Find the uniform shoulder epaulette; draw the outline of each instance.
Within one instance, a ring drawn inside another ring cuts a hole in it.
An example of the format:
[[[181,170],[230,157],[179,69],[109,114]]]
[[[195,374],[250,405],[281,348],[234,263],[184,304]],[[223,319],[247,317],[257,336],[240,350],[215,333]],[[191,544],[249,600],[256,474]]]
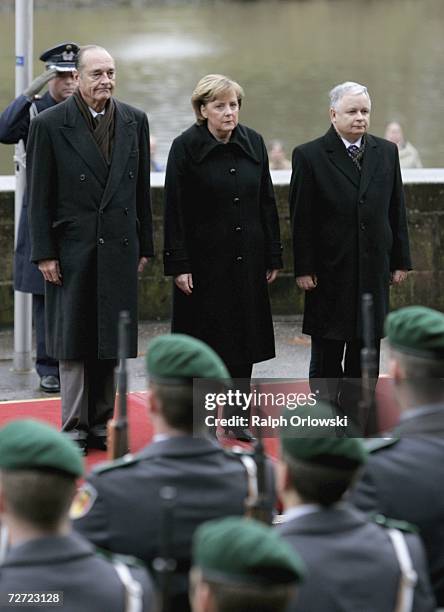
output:
[[[108,550],[96,546],[96,554],[100,557],[112,563],[119,562],[131,568],[141,568],[146,569],[146,565],[140,560],[134,556],[114,553]]]
[[[407,521],[395,519],[387,517],[382,514],[378,513],[370,516],[371,520],[379,525],[388,529],[396,529],[403,532],[410,533],[418,534],[418,528],[414,525]]]
[[[140,461],[140,456],[129,453],[115,460],[107,461],[92,468],[91,473],[95,475],[104,473],[119,468],[125,467],[136,464]]]
[[[400,438],[394,437],[387,437],[383,438],[370,438],[364,441],[364,444],[368,452],[372,453],[384,448],[387,448],[396,444],[399,442]]]

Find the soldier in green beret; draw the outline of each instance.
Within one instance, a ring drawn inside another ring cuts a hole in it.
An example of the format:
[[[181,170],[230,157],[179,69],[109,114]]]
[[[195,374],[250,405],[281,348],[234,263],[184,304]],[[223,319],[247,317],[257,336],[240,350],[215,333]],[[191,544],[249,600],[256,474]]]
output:
[[[307,567],[307,578],[301,586],[297,600],[292,602],[287,612],[313,612],[339,610],[346,612],[394,612],[399,597],[412,601],[410,612],[433,612],[435,604],[429,581],[422,543],[417,535],[403,531],[410,530],[408,525],[399,523],[393,524],[380,515],[377,524],[345,501],[346,494],[367,459],[367,452],[360,438],[336,438],[335,433],[301,438],[298,429],[289,425],[281,431],[281,455],[278,467],[278,488],[284,507],[283,521],[278,527],[279,533],[300,555]],[[327,406],[318,403],[314,408],[298,408],[297,413],[304,417],[326,418],[331,412]],[[401,564],[404,568],[401,582]]]
[[[87,540],[72,532],[68,516],[69,508],[76,490],[76,479],[83,475],[83,461],[78,448],[68,437],[47,424],[33,420],[16,420],[0,429],[0,513],[3,547],[0,562],[0,611],[11,610],[11,606],[25,605],[33,609],[48,610],[62,608],[64,612],[97,612],[102,609],[111,612],[126,612],[131,609],[147,612],[154,610],[154,590],[146,570],[128,558],[124,561],[116,558],[108,560],[98,556],[94,548]],[[127,608],[128,601],[136,607]]]
[[[177,568],[171,584],[171,593],[174,610],[185,612],[189,609],[188,592],[188,573],[190,565],[192,534],[202,522],[231,515],[243,515],[248,494],[248,474],[240,458],[228,453],[213,439],[193,433],[193,380],[197,378],[222,384],[229,380],[229,374],[222,360],[208,345],[197,339],[181,334],[160,335],[149,343],[146,360],[148,380],[147,406],[154,432],[152,442],[139,452],[98,468],[88,476],[82,495],[88,502],[75,516],[74,527],[95,544],[113,551],[129,553],[141,559],[150,567],[160,551],[159,531],[162,523],[161,489],[166,486],[176,488],[177,494],[171,538]],[[274,495],[270,495],[269,513],[271,518]],[[271,474],[269,482],[273,484]]]
[[[370,456],[366,467],[350,498],[363,511],[388,513],[395,518],[406,520],[417,525],[425,545],[433,588],[439,606],[444,608],[444,497],[441,489],[444,478],[444,313],[422,306],[410,306],[393,312],[387,317],[385,330],[390,348],[390,372],[393,388],[401,411],[398,425],[382,439],[368,441]]]
[[[300,558],[273,529],[257,521],[234,517],[204,523],[196,532],[193,539],[193,567],[191,571],[191,580],[190,597],[193,612],[278,612],[286,610],[290,599],[295,596],[297,584],[303,579],[305,572],[304,566]]]

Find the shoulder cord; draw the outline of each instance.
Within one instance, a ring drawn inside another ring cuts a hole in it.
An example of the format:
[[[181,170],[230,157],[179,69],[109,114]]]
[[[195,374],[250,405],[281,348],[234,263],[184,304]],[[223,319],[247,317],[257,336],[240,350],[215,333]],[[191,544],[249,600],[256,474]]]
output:
[[[121,562],[114,560],[112,563],[126,591],[125,604],[125,612],[142,612],[142,601],[143,595],[142,588],[139,582],[133,578],[128,567]]]
[[[248,496],[245,503],[247,509],[253,507],[256,502],[257,504],[258,496],[257,467],[256,463],[253,457],[249,455],[241,454],[240,459],[244,466],[247,473],[248,481]]]
[[[396,604],[395,612],[412,612],[413,606],[414,592],[418,577],[416,572],[413,566],[411,556],[406,543],[405,537],[401,531],[392,528],[388,530],[388,534],[392,542],[394,548],[401,572]]]
[[[3,563],[7,553],[9,546],[9,532],[8,528],[4,525],[0,525],[0,565]]]

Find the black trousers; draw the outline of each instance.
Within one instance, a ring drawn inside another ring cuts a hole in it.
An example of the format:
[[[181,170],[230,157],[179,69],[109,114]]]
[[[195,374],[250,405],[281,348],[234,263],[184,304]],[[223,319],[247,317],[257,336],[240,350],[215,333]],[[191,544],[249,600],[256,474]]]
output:
[[[346,341],[342,340],[334,340],[312,336],[311,357],[309,374],[311,390],[321,399],[331,403],[339,416],[347,416],[356,435],[370,435],[377,432],[377,416],[375,410],[364,413],[360,404],[361,398],[361,380],[362,376],[361,363],[361,351],[363,347],[361,340]],[[372,390],[374,393],[379,373],[380,349],[380,340],[375,341],[376,357],[376,373],[372,383]]]
[[[238,390],[242,393],[249,394],[251,391],[251,380],[253,365],[252,363],[246,363],[244,364],[226,364],[226,365],[231,377],[234,381],[233,390]],[[250,421],[251,408],[250,407],[245,411],[237,407],[227,407],[224,411],[224,417],[228,418],[231,416],[236,415],[244,417]]]
[[[47,355],[46,349],[45,330],[45,295],[33,294],[32,302],[33,306],[33,315],[36,339],[36,359],[35,368],[40,378],[42,377],[51,375],[59,378],[59,374],[58,361]]]

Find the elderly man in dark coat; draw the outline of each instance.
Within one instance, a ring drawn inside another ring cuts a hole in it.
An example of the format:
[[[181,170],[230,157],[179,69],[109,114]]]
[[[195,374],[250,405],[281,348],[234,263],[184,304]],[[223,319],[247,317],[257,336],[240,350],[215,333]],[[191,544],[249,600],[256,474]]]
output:
[[[117,323],[119,311],[128,309],[132,321],[128,356],[135,356],[137,351],[137,270],[141,271],[153,252],[149,183],[149,132],[146,114],[111,97],[115,82],[115,62],[107,51],[97,46],[88,46],[81,49],[78,56],[79,90],[67,101],[41,114],[32,122],[28,146],[28,182],[30,189],[30,223],[32,250],[31,259],[37,263],[46,281],[47,351],[60,361],[62,400],[62,429],[70,434],[85,452],[87,445],[105,448],[106,422],[112,416],[115,392],[113,373],[117,351]]]
[[[375,309],[374,339],[379,363],[379,345],[383,332],[383,322],[389,307],[389,285],[403,282],[411,266],[406,216],[397,147],[382,139],[368,134],[371,103],[367,88],[356,83],[347,82],[335,87],[330,93],[330,116],[332,125],[324,136],[294,149],[293,156],[293,170],[290,189],[290,202],[295,274],[298,287],[306,292],[303,332],[312,336],[310,379],[361,378],[360,353],[362,345],[361,299],[364,293],[372,293]],[[346,385],[333,384],[328,391],[328,398],[348,413],[351,396],[346,397]]]
[[[75,67],[75,57],[79,48],[74,42],[67,42],[48,49],[40,55],[40,60],[45,62],[45,71],[34,79],[24,92],[15,99],[3,112],[0,117],[0,142],[7,144],[16,144],[22,141],[26,149],[31,117],[67,99],[76,90],[78,77]],[[45,338],[45,319],[44,280],[36,265],[30,261],[30,241],[28,219],[28,199],[26,190],[22,202],[14,259],[14,290],[33,294],[33,313],[36,341],[36,357],[35,368],[40,378],[40,388],[46,392],[55,393],[60,392],[58,362],[47,354]],[[42,96],[37,95],[48,83],[48,91]]]

